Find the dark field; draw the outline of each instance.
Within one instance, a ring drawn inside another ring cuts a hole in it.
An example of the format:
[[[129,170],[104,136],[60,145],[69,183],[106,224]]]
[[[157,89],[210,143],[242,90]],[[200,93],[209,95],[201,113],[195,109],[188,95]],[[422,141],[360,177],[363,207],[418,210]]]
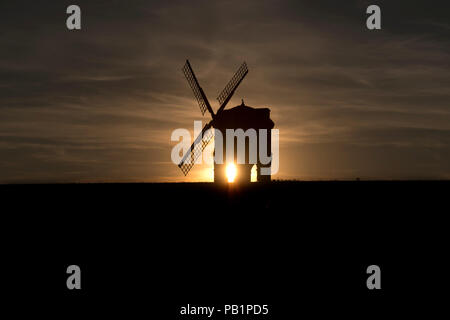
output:
[[[448,270],[448,198],[450,183],[446,181],[376,182],[355,181],[351,182],[275,182],[266,185],[232,186],[221,187],[206,183],[178,184],[73,184],[51,185],[0,185],[3,204],[2,217],[4,257],[4,288],[8,288],[9,297],[20,297],[20,301],[30,301],[32,307],[43,311],[53,303],[72,313],[87,314],[87,306],[91,315],[123,315],[131,318],[143,312],[159,319],[182,319],[177,314],[178,306],[185,304],[269,304],[271,308],[270,318],[300,317],[310,311],[318,317],[342,315],[358,319],[386,315],[403,315],[407,313],[430,312],[429,303],[437,304],[446,297],[439,291],[446,286]],[[66,267],[77,263],[82,269],[82,290],[77,292],[66,290]],[[369,291],[366,287],[366,268],[373,263],[379,265],[382,272],[382,291]]]

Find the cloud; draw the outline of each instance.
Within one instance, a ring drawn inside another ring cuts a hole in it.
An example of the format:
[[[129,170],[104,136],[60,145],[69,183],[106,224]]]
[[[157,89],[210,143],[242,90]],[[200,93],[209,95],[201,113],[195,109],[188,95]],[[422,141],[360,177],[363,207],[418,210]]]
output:
[[[205,165],[194,170],[186,179],[175,165],[169,166],[172,130],[182,127],[192,130],[194,120],[210,121],[202,115],[180,70],[188,57],[214,109],[219,108],[215,99],[244,59],[251,70],[228,106],[240,105],[240,98],[253,107],[268,107],[281,136],[280,177],[311,178],[348,178],[356,175],[376,178],[449,177],[449,148],[450,112],[449,31],[447,17],[440,7],[441,2],[410,1],[408,5],[379,0],[382,11],[382,31],[372,33],[365,28],[365,1],[193,1],[77,1],[82,10],[82,31],[72,32],[65,28],[65,10],[70,1],[31,1],[18,1],[0,4],[0,10],[6,14],[2,22],[0,66],[0,182],[49,181],[175,181],[205,178]]]

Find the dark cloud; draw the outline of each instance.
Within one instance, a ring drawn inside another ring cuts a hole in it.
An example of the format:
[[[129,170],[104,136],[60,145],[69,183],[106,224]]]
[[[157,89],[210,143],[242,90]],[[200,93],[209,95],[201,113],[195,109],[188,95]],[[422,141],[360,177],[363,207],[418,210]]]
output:
[[[0,2],[1,25],[0,33],[0,182],[109,181],[173,181],[183,179],[177,167],[170,162],[171,131],[182,126],[192,130],[193,120],[201,119],[198,108],[180,70],[185,59],[189,58],[209,98],[212,102],[244,59],[249,63],[250,72],[229,105],[234,106],[244,97],[247,104],[258,107],[269,106],[281,137],[280,178],[326,179],[363,177],[372,178],[450,178],[450,64],[450,33],[449,12],[444,1],[375,1],[382,9],[382,31],[370,32],[365,27],[365,8],[373,2],[324,0],[316,1],[119,1],[76,1],[82,9],[82,30],[73,33],[65,28],[66,8],[72,1],[18,1]],[[191,173],[192,180],[205,178],[206,167],[202,165]]]

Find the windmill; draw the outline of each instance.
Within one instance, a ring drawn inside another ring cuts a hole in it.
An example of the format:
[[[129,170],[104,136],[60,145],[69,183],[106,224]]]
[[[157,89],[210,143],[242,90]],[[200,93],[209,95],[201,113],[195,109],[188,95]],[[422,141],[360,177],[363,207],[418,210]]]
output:
[[[224,110],[237,88],[249,71],[246,62],[242,64],[217,98],[220,106],[215,114],[209,102],[194,73],[189,60],[187,60],[182,70],[198,102],[202,116],[208,111],[213,119],[204,126],[200,134],[195,140],[178,165],[185,176],[189,173],[198,158],[212,139],[214,135],[211,129],[212,127],[224,133],[226,129],[243,128],[241,129],[254,128],[265,128],[272,129],[274,125],[270,118],[270,110],[266,108],[255,109],[245,105],[243,101],[241,105],[229,110]],[[214,163],[214,182],[221,182],[226,181],[226,173],[225,164]],[[253,164],[242,164],[239,171],[240,181],[250,181],[250,174]],[[260,175],[258,169],[258,181],[270,180],[270,175],[264,177]],[[269,136],[269,151],[270,149],[270,134]],[[225,144],[222,145],[225,151]]]

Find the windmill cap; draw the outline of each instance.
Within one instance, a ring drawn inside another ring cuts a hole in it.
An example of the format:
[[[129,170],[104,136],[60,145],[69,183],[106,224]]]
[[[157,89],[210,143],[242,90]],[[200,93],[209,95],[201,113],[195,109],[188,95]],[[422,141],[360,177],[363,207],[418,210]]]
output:
[[[272,129],[274,126],[274,122],[270,118],[270,108],[255,108],[245,105],[242,99],[242,104],[230,109],[222,111],[221,115],[216,119],[215,123],[215,127],[220,129],[225,128],[256,128],[265,128]]]

